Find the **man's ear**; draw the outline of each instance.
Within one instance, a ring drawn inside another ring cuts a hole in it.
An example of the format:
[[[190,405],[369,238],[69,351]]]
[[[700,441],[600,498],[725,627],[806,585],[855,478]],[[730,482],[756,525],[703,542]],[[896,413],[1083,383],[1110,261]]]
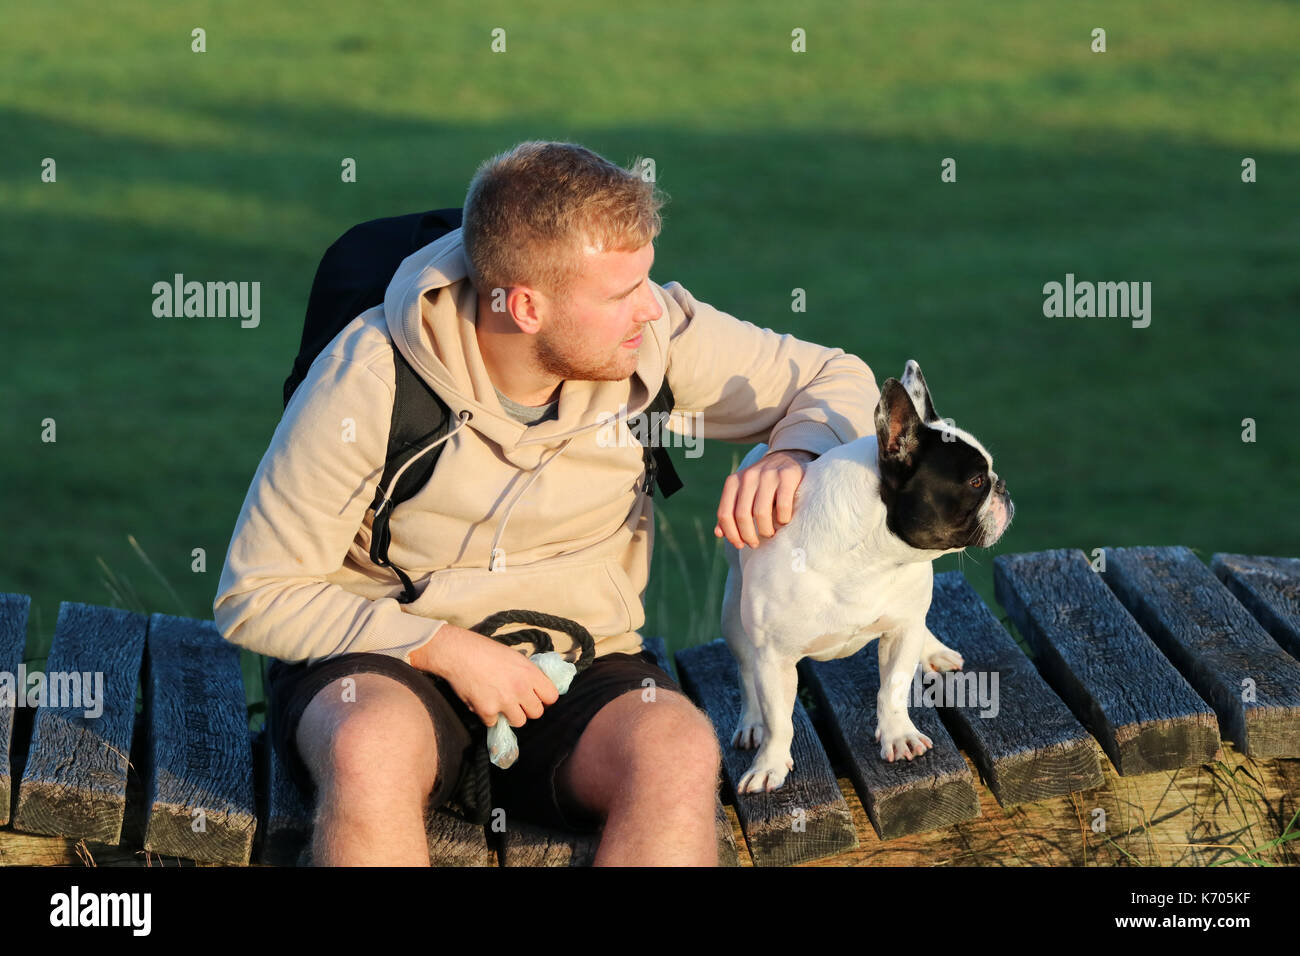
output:
[[[878,456],[882,466],[892,465],[907,469],[913,465],[913,458],[920,444],[919,431],[924,427],[908,390],[898,379],[890,378],[884,384],[875,413],[875,420],[878,442]]]
[[[902,379],[902,383],[912,397],[916,407],[920,411],[922,419],[925,423],[931,423],[939,420],[926,382],[919,365],[915,360],[908,359]]]
[[[521,285],[506,289],[505,300],[506,310],[520,331],[529,334],[535,334],[541,327],[546,306],[545,297],[532,287]]]

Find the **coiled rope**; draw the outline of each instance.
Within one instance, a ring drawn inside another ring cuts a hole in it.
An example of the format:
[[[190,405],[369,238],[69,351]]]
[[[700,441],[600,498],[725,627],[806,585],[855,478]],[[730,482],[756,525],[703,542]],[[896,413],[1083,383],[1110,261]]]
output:
[[[494,613],[469,629],[508,646],[529,643],[534,647],[534,654],[555,651],[552,636],[541,627],[567,633],[581,650],[578,660],[574,664],[579,674],[595,661],[594,639],[581,624],[561,616],[521,609],[514,609]],[[487,728],[480,719],[473,718],[470,730],[475,743],[472,762],[464,769],[455,798],[471,821],[478,824],[486,824],[492,811],[490,764],[486,739]],[[515,623],[534,626],[503,634],[495,633],[502,626]]]

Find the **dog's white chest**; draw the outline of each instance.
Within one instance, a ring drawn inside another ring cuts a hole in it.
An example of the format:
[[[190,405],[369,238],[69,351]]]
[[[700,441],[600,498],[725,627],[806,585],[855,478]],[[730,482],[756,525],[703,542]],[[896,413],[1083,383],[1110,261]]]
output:
[[[886,615],[881,615],[869,623],[847,629],[825,634],[813,640],[804,650],[805,655],[819,661],[825,661],[851,656],[872,640],[897,627],[899,623],[897,618]]]

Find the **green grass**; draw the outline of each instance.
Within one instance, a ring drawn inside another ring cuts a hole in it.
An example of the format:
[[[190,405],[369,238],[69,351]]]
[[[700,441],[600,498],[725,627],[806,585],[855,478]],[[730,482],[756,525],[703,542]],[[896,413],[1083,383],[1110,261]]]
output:
[[[116,603],[207,618],[236,514],[281,410],[280,388],[297,348],[307,293],[319,255],[342,230],[362,219],[457,203],[479,161],[525,137],[575,139],[620,162],[651,155],[670,201],[654,274],[743,319],[862,355],[881,382],[914,357],[922,363],[939,409],[985,441],[1017,502],[1017,521],[996,552],[1176,542],[1209,553],[1297,554],[1300,451],[1294,437],[1300,272],[1296,271],[1300,8],[1286,3],[878,3],[854,15],[841,3],[654,3],[635,10],[602,2],[368,4],[358,20],[344,4],[315,4],[310,16],[266,3],[24,5],[0,5],[0,233],[6,361],[0,422],[10,535],[0,559],[0,589],[33,595],[29,656],[46,653],[60,600]],[[677,648],[715,635],[720,561],[711,527],[723,480],[743,448],[718,444],[679,464],[688,486],[664,507],[646,626]],[[1081,278],[1153,282],[1153,324],[1140,331],[1117,319],[1044,319],[1041,286],[1070,272]],[[173,275],[262,282],[262,325],[241,330],[237,320],[153,318],[151,285]],[[991,603],[991,553],[969,553],[961,567]],[[1242,156],[1258,161],[1259,182],[1239,182]],[[1108,29],[1108,53],[1088,51],[1094,26]],[[958,183],[939,183],[940,160],[957,159]],[[357,159],[359,182],[339,182],[341,158]],[[491,28],[507,29],[507,54],[489,52]],[[190,53],[190,30],[206,28],[208,53]],[[792,288],[807,289],[808,312],[789,312]],[[42,158],[58,161],[58,183],[39,181]],[[790,53],[792,28],[807,30],[808,53]],[[40,441],[43,419],[57,421],[57,443]],[[1257,420],[1257,442],[1239,439],[1245,417]],[[206,571],[191,571],[193,548],[206,550]]]

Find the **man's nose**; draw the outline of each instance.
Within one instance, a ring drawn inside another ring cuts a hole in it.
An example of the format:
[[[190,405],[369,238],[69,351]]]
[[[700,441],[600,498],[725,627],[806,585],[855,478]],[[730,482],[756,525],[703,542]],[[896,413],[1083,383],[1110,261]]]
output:
[[[647,282],[646,298],[637,316],[637,321],[644,323],[656,320],[662,317],[665,312],[661,307],[659,302],[649,284]]]

